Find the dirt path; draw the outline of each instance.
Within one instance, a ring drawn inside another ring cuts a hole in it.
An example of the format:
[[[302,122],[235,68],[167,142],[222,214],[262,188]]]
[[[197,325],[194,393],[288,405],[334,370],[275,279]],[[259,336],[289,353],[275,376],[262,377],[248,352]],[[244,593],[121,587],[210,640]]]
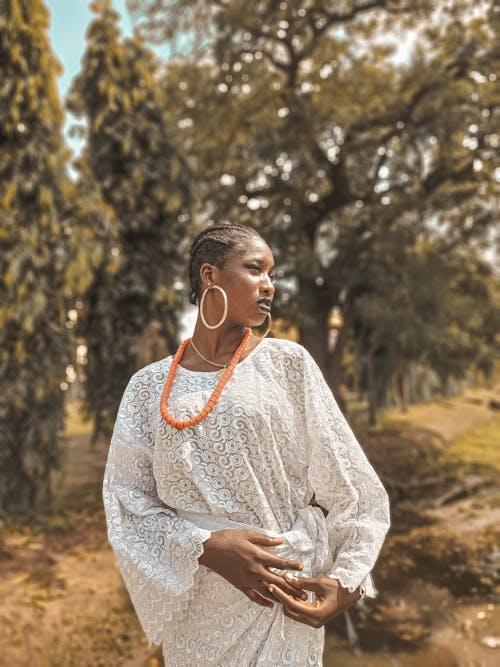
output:
[[[107,450],[107,443],[100,443],[94,451],[89,450],[88,433],[76,432],[68,438],[65,470],[67,494],[63,510],[37,526],[4,528],[0,534],[0,667],[159,667],[162,663],[158,650],[148,647],[131,605],[106,538],[104,515],[100,498],[100,487]],[[488,647],[485,642],[490,637],[500,636],[500,624],[497,604],[490,609],[483,601],[455,604],[449,593],[429,584],[426,594],[422,586],[408,589],[413,597],[423,595],[420,606],[430,605],[440,609],[439,619],[431,633],[421,631],[429,643],[420,643],[417,649],[355,655],[348,650],[343,634],[344,618],[335,624],[335,633],[328,634],[325,667],[415,666],[438,667],[491,667],[500,657],[500,651]],[[427,442],[429,433],[436,434],[436,446],[492,419],[492,413],[486,406],[487,394],[472,395],[412,408],[406,416],[398,415],[390,417],[394,440],[383,438],[384,430],[368,437],[367,448],[387,467],[391,446],[408,465],[410,451],[401,453],[401,429],[414,449],[416,441]],[[409,611],[406,597],[392,594],[390,609],[386,611],[395,626],[405,625]],[[455,504],[448,517],[455,522],[464,518],[463,510]],[[419,617],[407,626],[412,633],[420,625],[425,626],[425,619]],[[360,620],[356,617],[356,626],[361,634]],[[395,456],[392,463],[399,465]]]
[[[143,653],[144,660],[137,665],[148,664],[147,643],[134,613],[106,537],[104,513],[101,502],[101,483],[108,444],[100,443],[94,451],[90,450],[88,433],[75,433],[68,438],[65,452],[64,481],[67,492],[61,503],[62,509],[52,516],[46,516],[38,526],[12,527],[2,531],[0,541],[0,667],[115,667]]]
[[[494,414],[488,406],[491,399],[499,394],[500,386],[491,390],[483,389],[469,389],[462,395],[453,398],[434,401],[411,406],[407,413],[394,410],[388,411],[382,421],[384,425],[403,430],[425,428],[445,441],[450,442],[461,436],[462,434],[491,419]]]

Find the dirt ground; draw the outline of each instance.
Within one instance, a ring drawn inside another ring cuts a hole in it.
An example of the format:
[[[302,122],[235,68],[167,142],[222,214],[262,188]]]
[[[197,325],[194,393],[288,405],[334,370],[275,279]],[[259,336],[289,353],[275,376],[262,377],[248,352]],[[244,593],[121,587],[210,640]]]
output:
[[[390,492],[394,514],[392,530],[374,571],[380,598],[359,603],[348,615],[335,620],[327,634],[324,667],[419,667],[490,667],[500,664],[500,606],[498,582],[494,580],[499,555],[500,491],[495,463],[486,468],[463,454],[474,446],[459,441],[468,434],[482,434],[489,441],[500,433],[500,418],[487,404],[495,392],[478,390],[453,399],[412,407],[406,415],[389,414],[381,427],[363,434],[362,444]],[[33,525],[4,525],[0,530],[0,667],[159,667],[163,664],[157,648],[148,646],[135,615],[107,540],[100,488],[108,443],[100,442],[93,451],[89,448],[88,426],[73,420],[67,436],[63,508]]]

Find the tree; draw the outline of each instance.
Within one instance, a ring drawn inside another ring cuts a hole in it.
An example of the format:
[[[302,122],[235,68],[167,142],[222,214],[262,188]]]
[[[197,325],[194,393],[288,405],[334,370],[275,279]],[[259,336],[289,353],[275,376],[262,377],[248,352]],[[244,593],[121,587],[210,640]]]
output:
[[[365,277],[367,285],[371,283],[355,301],[351,317],[360,366],[366,378],[362,387],[367,391],[371,424],[375,423],[378,408],[386,403],[387,393],[393,378],[397,378],[404,409],[410,400],[408,384],[409,367],[412,363],[424,364],[436,373],[441,382],[442,391],[446,394],[448,378],[461,379],[474,364],[487,375],[492,371],[495,345],[495,329],[498,325],[495,306],[495,277],[491,266],[470,248],[448,251],[443,262],[444,243],[421,241],[411,245],[406,243],[384,244],[384,252],[378,252],[379,264],[371,262]]]
[[[78,333],[86,339],[88,346],[86,393],[87,411],[93,415],[96,427],[94,437],[100,432],[109,435],[120,398],[129,378],[138,367],[138,345],[151,320],[159,320],[168,346],[172,348],[175,344],[182,299],[179,294],[184,268],[185,237],[191,225],[189,172],[176,148],[172,130],[168,125],[165,110],[169,103],[158,83],[159,69],[153,53],[146,48],[139,37],[123,39],[118,28],[118,16],[107,0],[91,5],[97,15],[88,28],[86,49],[82,63],[82,70],[73,82],[68,99],[69,110],[85,121],[86,149],[80,161],[81,178],[88,181],[87,189],[105,204],[111,216],[113,231],[112,239],[105,233],[101,240],[107,248],[92,281],[82,299],[84,303]]]
[[[63,115],[55,83],[61,69],[51,50],[47,34],[49,16],[42,0],[12,0],[0,3],[0,61],[2,65],[2,83],[0,89],[0,448],[0,512],[35,513],[52,500],[54,480],[60,461],[64,406],[61,384],[66,378],[65,368],[71,357],[70,333],[66,326],[66,298],[64,292],[64,278],[70,251],[68,231],[70,227],[64,213],[69,190],[66,172],[67,155],[62,138]]]
[[[282,278],[276,313],[297,322],[302,340],[325,370],[331,369],[334,387],[342,382],[340,361],[345,340],[353,328],[358,305],[372,293],[374,280],[394,282],[399,274],[398,257],[409,256],[422,240],[435,241],[442,248],[475,247],[478,254],[495,220],[497,184],[493,151],[498,106],[493,86],[498,57],[494,3],[486,2],[478,15],[472,2],[455,2],[433,10],[433,3],[372,1],[328,2],[216,2],[135,0],[129,4],[153,38],[175,38],[194,21],[193,38],[200,33],[199,20],[205,21],[204,39],[198,42],[197,61],[184,55],[166,68],[165,85],[175,105],[197,174],[198,190],[209,220],[233,219],[258,225],[275,249]],[[331,356],[327,352],[327,317],[331,306],[341,305],[346,325]],[[413,53],[400,63],[396,58],[397,43],[412,30],[417,32]],[[395,330],[401,317],[392,293],[385,293],[384,304]],[[398,250],[388,258],[385,247]]]

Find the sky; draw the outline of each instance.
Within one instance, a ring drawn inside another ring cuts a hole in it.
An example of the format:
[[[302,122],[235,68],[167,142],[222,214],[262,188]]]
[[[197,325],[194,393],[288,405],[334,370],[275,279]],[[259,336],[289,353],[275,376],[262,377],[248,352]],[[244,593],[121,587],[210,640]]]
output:
[[[49,33],[53,49],[64,68],[64,72],[58,81],[60,93],[63,99],[66,94],[73,78],[80,71],[80,63],[85,47],[85,33],[88,25],[93,15],[89,8],[89,0],[45,0],[51,14],[51,24]],[[180,335],[182,339],[191,335],[198,310],[188,305],[181,319],[181,328]],[[124,34],[129,36],[132,32],[132,24],[126,10],[126,0],[113,0],[113,6],[122,16],[121,27]],[[66,140],[74,152],[78,152],[81,142],[68,136],[67,130],[74,120],[67,113],[66,134]]]
[[[59,80],[59,88],[62,95],[66,93],[73,77],[78,73],[80,66],[80,61],[83,54],[85,43],[85,33],[88,25],[93,15],[89,8],[89,0],[46,0],[51,16],[50,36],[54,50],[64,68],[64,73]],[[113,0],[113,6],[122,16],[122,29],[125,34],[131,34],[132,25],[125,8],[126,0]]]
[[[49,34],[53,50],[65,70],[58,80],[58,85],[62,100],[68,91],[72,80],[79,72],[85,47],[85,34],[93,15],[89,8],[90,0],[45,0],[51,16]],[[129,36],[132,32],[132,23],[126,9],[126,0],[113,0],[113,7],[122,15],[121,27],[124,34]],[[69,128],[74,122],[73,117],[66,111],[65,135],[67,143],[75,155],[78,154],[83,145],[82,139],[69,137]]]

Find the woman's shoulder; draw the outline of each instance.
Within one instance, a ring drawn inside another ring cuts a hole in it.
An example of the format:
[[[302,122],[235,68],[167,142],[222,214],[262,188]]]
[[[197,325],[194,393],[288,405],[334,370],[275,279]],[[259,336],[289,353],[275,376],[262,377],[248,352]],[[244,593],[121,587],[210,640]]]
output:
[[[270,337],[265,339],[269,351],[271,356],[284,360],[294,361],[303,363],[308,354],[308,353],[305,347],[299,343],[285,338],[272,338]]]
[[[162,380],[168,372],[169,369],[172,362],[172,355],[168,355],[168,356],[147,365],[135,371],[129,381],[129,385],[137,385],[154,384],[154,383]]]

